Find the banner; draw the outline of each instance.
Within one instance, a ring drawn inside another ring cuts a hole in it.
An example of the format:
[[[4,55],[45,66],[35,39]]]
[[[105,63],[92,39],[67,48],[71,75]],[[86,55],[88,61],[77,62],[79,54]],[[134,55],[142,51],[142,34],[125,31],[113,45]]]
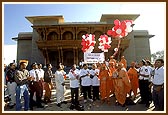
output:
[[[104,52],[101,53],[84,53],[84,63],[99,63],[97,62],[102,63],[103,63],[104,59],[105,61]]]

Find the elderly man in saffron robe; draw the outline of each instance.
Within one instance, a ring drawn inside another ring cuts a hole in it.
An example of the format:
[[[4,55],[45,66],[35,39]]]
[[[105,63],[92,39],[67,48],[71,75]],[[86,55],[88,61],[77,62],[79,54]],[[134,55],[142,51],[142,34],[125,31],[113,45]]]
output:
[[[109,61],[109,82],[108,83],[110,84],[108,84],[110,92],[110,94],[108,95],[114,94],[114,90],[113,77],[112,78],[113,73],[116,69],[115,68],[115,63],[113,62],[110,63]]]
[[[130,69],[128,71],[128,75],[130,80],[131,86],[130,97],[132,92],[134,93],[133,98],[134,100],[137,94],[137,90],[139,87],[138,73],[138,72],[135,67],[135,62],[132,62],[131,65]]]
[[[128,93],[130,92],[131,86],[128,76],[126,69],[124,68],[122,63],[119,62],[117,66],[116,71],[113,73],[114,81],[115,92],[115,96],[117,100],[116,104],[120,104],[123,108],[125,105],[125,101]]]
[[[109,87],[107,83],[107,82],[109,78],[109,70],[107,68],[103,63],[102,65],[99,73],[100,83],[100,94],[102,103],[104,103],[106,100],[108,104],[109,102],[109,93],[107,89],[107,87]]]
[[[124,56],[121,56],[120,64],[121,63],[123,63],[123,66],[126,70],[127,68],[127,61]]]

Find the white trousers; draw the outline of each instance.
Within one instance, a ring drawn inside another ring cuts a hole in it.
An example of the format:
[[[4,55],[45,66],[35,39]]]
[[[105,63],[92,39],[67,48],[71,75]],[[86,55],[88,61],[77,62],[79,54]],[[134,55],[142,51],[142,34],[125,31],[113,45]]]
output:
[[[16,97],[15,96],[16,92],[16,88],[17,84],[14,82],[10,82],[12,83],[8,82],[7,84],[7,88],[8,94],[11,99],[11,100],[9,104],[10,105],[12,105],[16,103]]]

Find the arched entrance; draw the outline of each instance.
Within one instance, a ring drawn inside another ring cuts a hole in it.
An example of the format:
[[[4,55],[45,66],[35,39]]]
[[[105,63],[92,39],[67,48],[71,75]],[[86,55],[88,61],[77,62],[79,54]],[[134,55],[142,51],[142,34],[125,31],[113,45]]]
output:
[[[69,66],[68,67],[73,65],[74,63],[74,54],[72,50],[70,51],[71,50],[67,50],[63,51],[63,63],[65,66]]]

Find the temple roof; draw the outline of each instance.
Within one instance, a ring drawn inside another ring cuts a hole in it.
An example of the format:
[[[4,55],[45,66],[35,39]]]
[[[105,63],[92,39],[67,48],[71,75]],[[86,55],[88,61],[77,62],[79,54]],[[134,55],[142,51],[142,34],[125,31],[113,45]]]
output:
[[[43,20],[48,21],[57,21],[63,23],[64,21],[64,17],[61,15],[58,15],[54,16],[32,16],[24,17],[31,22],[33,24],[37,21],[45,21]]]
[[[58,25],[63,24],[105,24],[114,23],[112,22],[116,19],[119,19],[120,21],[125,20],[133,20],[133,21],[137,19],[140,15],[138,14],[102,14],[100,21],[101,22],[64,22],[64,17],[62,15],[44,16],[29,16],[25,17],[26,19],[34,25],[56,25],[60,24]]]
[[[126,20],[133,20],[133,21],[137,19],[140,15],[141,14],[102,14],[102,16],[100,20],[100,22],[105,22],[109,20],[113,20],[114,21],[116,19],[121,20],[119,21]]]

